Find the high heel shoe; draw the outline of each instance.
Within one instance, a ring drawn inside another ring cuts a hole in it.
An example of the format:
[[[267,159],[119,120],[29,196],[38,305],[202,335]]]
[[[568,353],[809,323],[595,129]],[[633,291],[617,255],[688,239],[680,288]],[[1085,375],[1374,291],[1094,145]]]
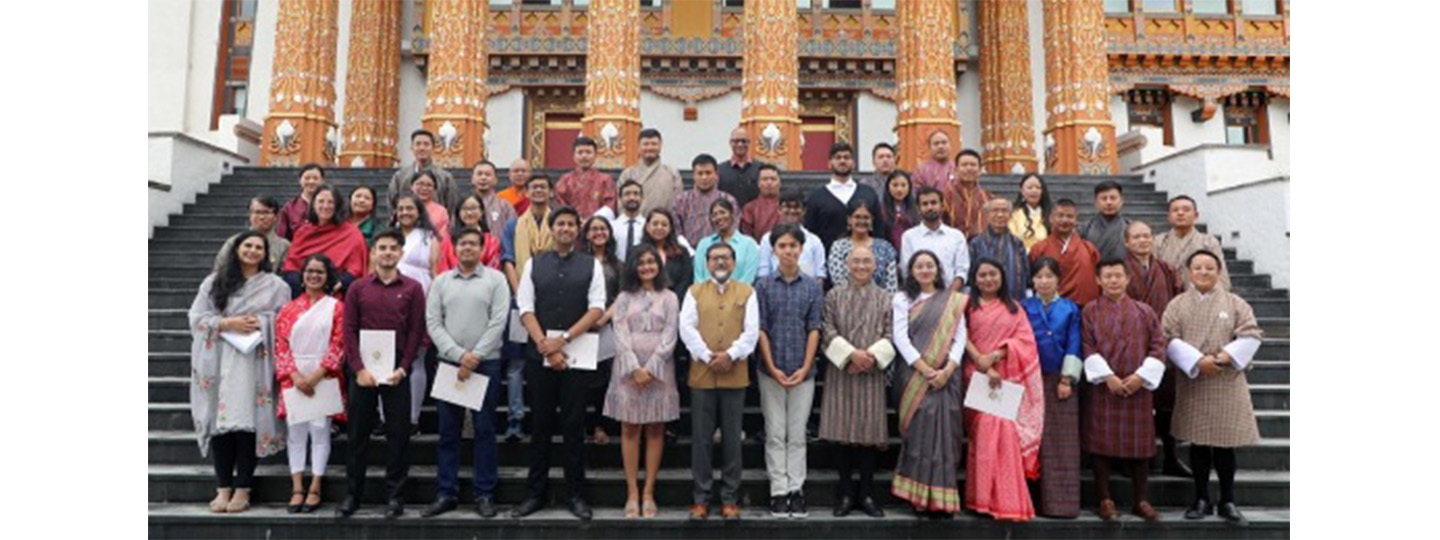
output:
[[[301,508],[301,513],[311,513],[319,509],[323,504],[320,491],[314,490],[312,489],[307,495],[304,503]]]

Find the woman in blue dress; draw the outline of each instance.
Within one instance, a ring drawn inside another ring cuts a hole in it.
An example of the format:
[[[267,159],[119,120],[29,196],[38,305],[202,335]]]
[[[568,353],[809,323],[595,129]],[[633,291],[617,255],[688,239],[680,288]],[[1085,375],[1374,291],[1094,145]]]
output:
[[[1030,491],[1038,495],[1037,512],[1043,516],[1070,518],[1078,516],[1080,509],[1080,474],[1079,406],[1077,390],[1074,386],[1082,371],[1081,348],[1081,309],[1072,301],[1058,294],[1061,272],[1059,264],[1054,258],[1044,257],[1035,262],[1031,270],[1031,286],[1035,295],[1021,301],[1034,332],[1040,360],[1045,398],[1045,420],[1040,451],[1040,477],[1037,488]]]

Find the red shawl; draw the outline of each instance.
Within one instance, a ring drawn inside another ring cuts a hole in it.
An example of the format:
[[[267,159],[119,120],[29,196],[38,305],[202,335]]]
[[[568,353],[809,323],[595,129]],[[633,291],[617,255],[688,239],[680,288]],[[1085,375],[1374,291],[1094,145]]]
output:
[[[300,271],[302,262],[311,254],[322,253],[331,259],[337,271],[346,272],[357,279],[366,275],[368,269],[369,253],[364,236],[354,224],[347,221],[337,225],[333,224],[318,226],[307,223],[296,232],[281,271],[288,272]]]

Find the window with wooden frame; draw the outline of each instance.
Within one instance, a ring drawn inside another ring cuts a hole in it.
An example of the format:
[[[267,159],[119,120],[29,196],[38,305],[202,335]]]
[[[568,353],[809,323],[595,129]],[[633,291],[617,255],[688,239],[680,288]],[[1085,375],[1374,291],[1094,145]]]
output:
[[[248,85],[255,26],[256,0],[223,0],[219,45],[217,53],[216,71],[209,130],[218,129],[218,120],[221,115],[232,114],[245,116],[248,97]]]
[[[1127,105],[1129,125],[1133,127],[1139,125],[1151,126],[1161,128],[1163,135],[1163,146],[1174,146],[1174,133],[1172,117],[1172,109],[1173,95],[1167,88],[1141,87],[1124,92],[1124,99]]]
[[[1264,91],[1247,91],[1228,96],[1223,100],[1226,137],[1226,143],[1238,145],[1269,145],[1267,104],[1268,100]]]

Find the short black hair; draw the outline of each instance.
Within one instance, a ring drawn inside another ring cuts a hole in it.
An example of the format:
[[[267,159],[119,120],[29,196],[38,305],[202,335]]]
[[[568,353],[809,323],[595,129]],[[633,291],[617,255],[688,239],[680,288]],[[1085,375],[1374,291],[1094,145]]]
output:
[[[1077,207],[1076,203],[1072,200],[1068,198],[1060,198],[1052,205],[1056,208],[1063,207],[1075,208]]]
[[[558,217],[565,215],[573,217],[576,222],[577,228],[580,224],[581,220],[578,211],[572,207],[564,205],[560,205],[551,212],[548,218],[547,224],[553,229]]]
[[[252,197],[252,202],[256,202],[269,209],[272,211],[277,211],[280,209],[280,205],[275,198],[267,196],[258,196],[253,198]]]
[[[313,261],[317,261],[321,263],[324,268],[326,279],[322,290],[327,291],[333,291],[336,285],[339,281],[339,277],[333,263],[329,257],[322,253],[314,253],[305,257],[300,266],[299,270],[302,280],[301,282],[303,287],[303,275],[306,267]]]
[[[761,163],[757,169],[757,179],[759,174],[759,173],[767,170],[775,172],[778,177],[780,175],[780,171],[779,167],[773,164],[769,163]]]
[[[377,245],[381,239],[391,239],[397,242],[397,244],[403,248],[405,241],[405,236],[398,228],[388,228],[381,231],[375,235],[372,246]]]
[[[1224,269],[1224,265],[1222,257],[1212,251],[1204,249],[1201,249],[1191,254],[1186,260],[1185,268],[1189,268],[1194,259],[1198,256],[1207,256],[1216,261],[1218,269]]]
[[[966,148],[961,150],[956,156],[955,159],[957,163],[961,157],[966,156],[970,156],[975,158],[978,163],[984,163],[981,154],[976,150],[970,148]]]
[[[803,247],[805,243],[805,236],[798,225],[790,224],[779,224],[770,232],[770,245],[773,249],[778,243],[779,239],[783,236],[789,236],[794,239]]]
[[[492,162],[487,159],[483,159],[477,162],[476,162],[472,169],[479,166],[484,165],[490,167],[492,171],[497,170],[497,166]]]
[[[1187,195],[1182,194],[1172,198],[1168,201],[1167,206],[1167,210],[1172,207],[1175,202],[1180,201],[1189,201],[1193,207],[1198,211],[1198,205],[1194,199]]]
[[[711,154],[703,153],[696,156],[692,161],[692,170],[699,167],[701,165],[707,165],[718,169],[718,162]]]
[[[1112,190],[1116,191],[1123,196],[1123,188],[1119,183],[1112,180],[1107,180],[1101,182],[1094,187],[1094,196],[1098,197],[1102,193]]]
[[[584,146],[589,146],[593,149],[598,149],[598,144],[594,139],[586,136],[580,136],[575,139],[572,144],[572,150]]]
[[[804,195],[798,190],[794,189],[785,189],[780,195],[778,204],[783,206],[787,204],[798,204],[803,207],[805,203]]]
[[[887,142],[882,142],[875,145],[872,149],[872,157],[882,149],[887,149],[893,153],[891,154],[895,153],[895,147]]]
[[[927,185],[923,186],[916,192],[915,198],[917,205],[925,195],[933,194],[941,198],[942,205],[944,201],[944,194],[938,189],[932,186]]]
[[[1057,280],[1063,277],[1060,265],[1056,259],[1051,257],[1046,256],[1039,259],[1032,263],[1030,279],[1031,287],[1033,289],[1033,282],[1034,278],[1041,270],[1048,269],[1056,276]]]
[[[653,128],[645,128],[639,132],[637,140],[641,140],[649,138],[659,139],[663,140],[660,130]]]
[[[431,132],[423,128],[412,131],[410,138],[412,144],[416,138],[420,136],[424,136],[428,138],[432,144],[435,142],[435,135]]]
[[[707,262],[713,252],[719,249],[724,249],[729,251],[732,259],[735,257],[735,249],[727,243],[722,242],[718,242],[709,246],[706,251],[705,255]]]
[[[484,248],[485,242],[485,233],[481,229],[474,227],[460,227],[455,230],[452,235],[452,242],[455,247],[458,248],[460,240],[464,237],[472,235],[479,237],[482,249]]]
[[[618,191],[617,189],[617,194],[623,194],[623,193],[627,187],[634,186],[640,190],[643,195],[644,190],[642,185],[639,181],[632,179],[627,179],[620,185]]]
[[[1095,266],[1095,275],[1098,277],[1102,269],[1107,267],[1118,266],[1124,267],[1125,263],[1124,259],[1113,257],[1108,257],[1097,262]]]
[[[549,187],[553,188],[553,180],[545,173],[540,171],[536,171],[527,180],[524,187],[528,189],[530,184],[536,181],[544,181]]]
[[[854,149],[849,143],[841,142],[837,142],[830,145],[828,156],[832,158],[837,154],[841,152],[850,152],[854,156]]]
[[[325,176],[325,170],[319,163],[310,162],[301,166],[297,175],[297,178],[303,176],[305,172],[312,169],[318,171],[323,180]]]

